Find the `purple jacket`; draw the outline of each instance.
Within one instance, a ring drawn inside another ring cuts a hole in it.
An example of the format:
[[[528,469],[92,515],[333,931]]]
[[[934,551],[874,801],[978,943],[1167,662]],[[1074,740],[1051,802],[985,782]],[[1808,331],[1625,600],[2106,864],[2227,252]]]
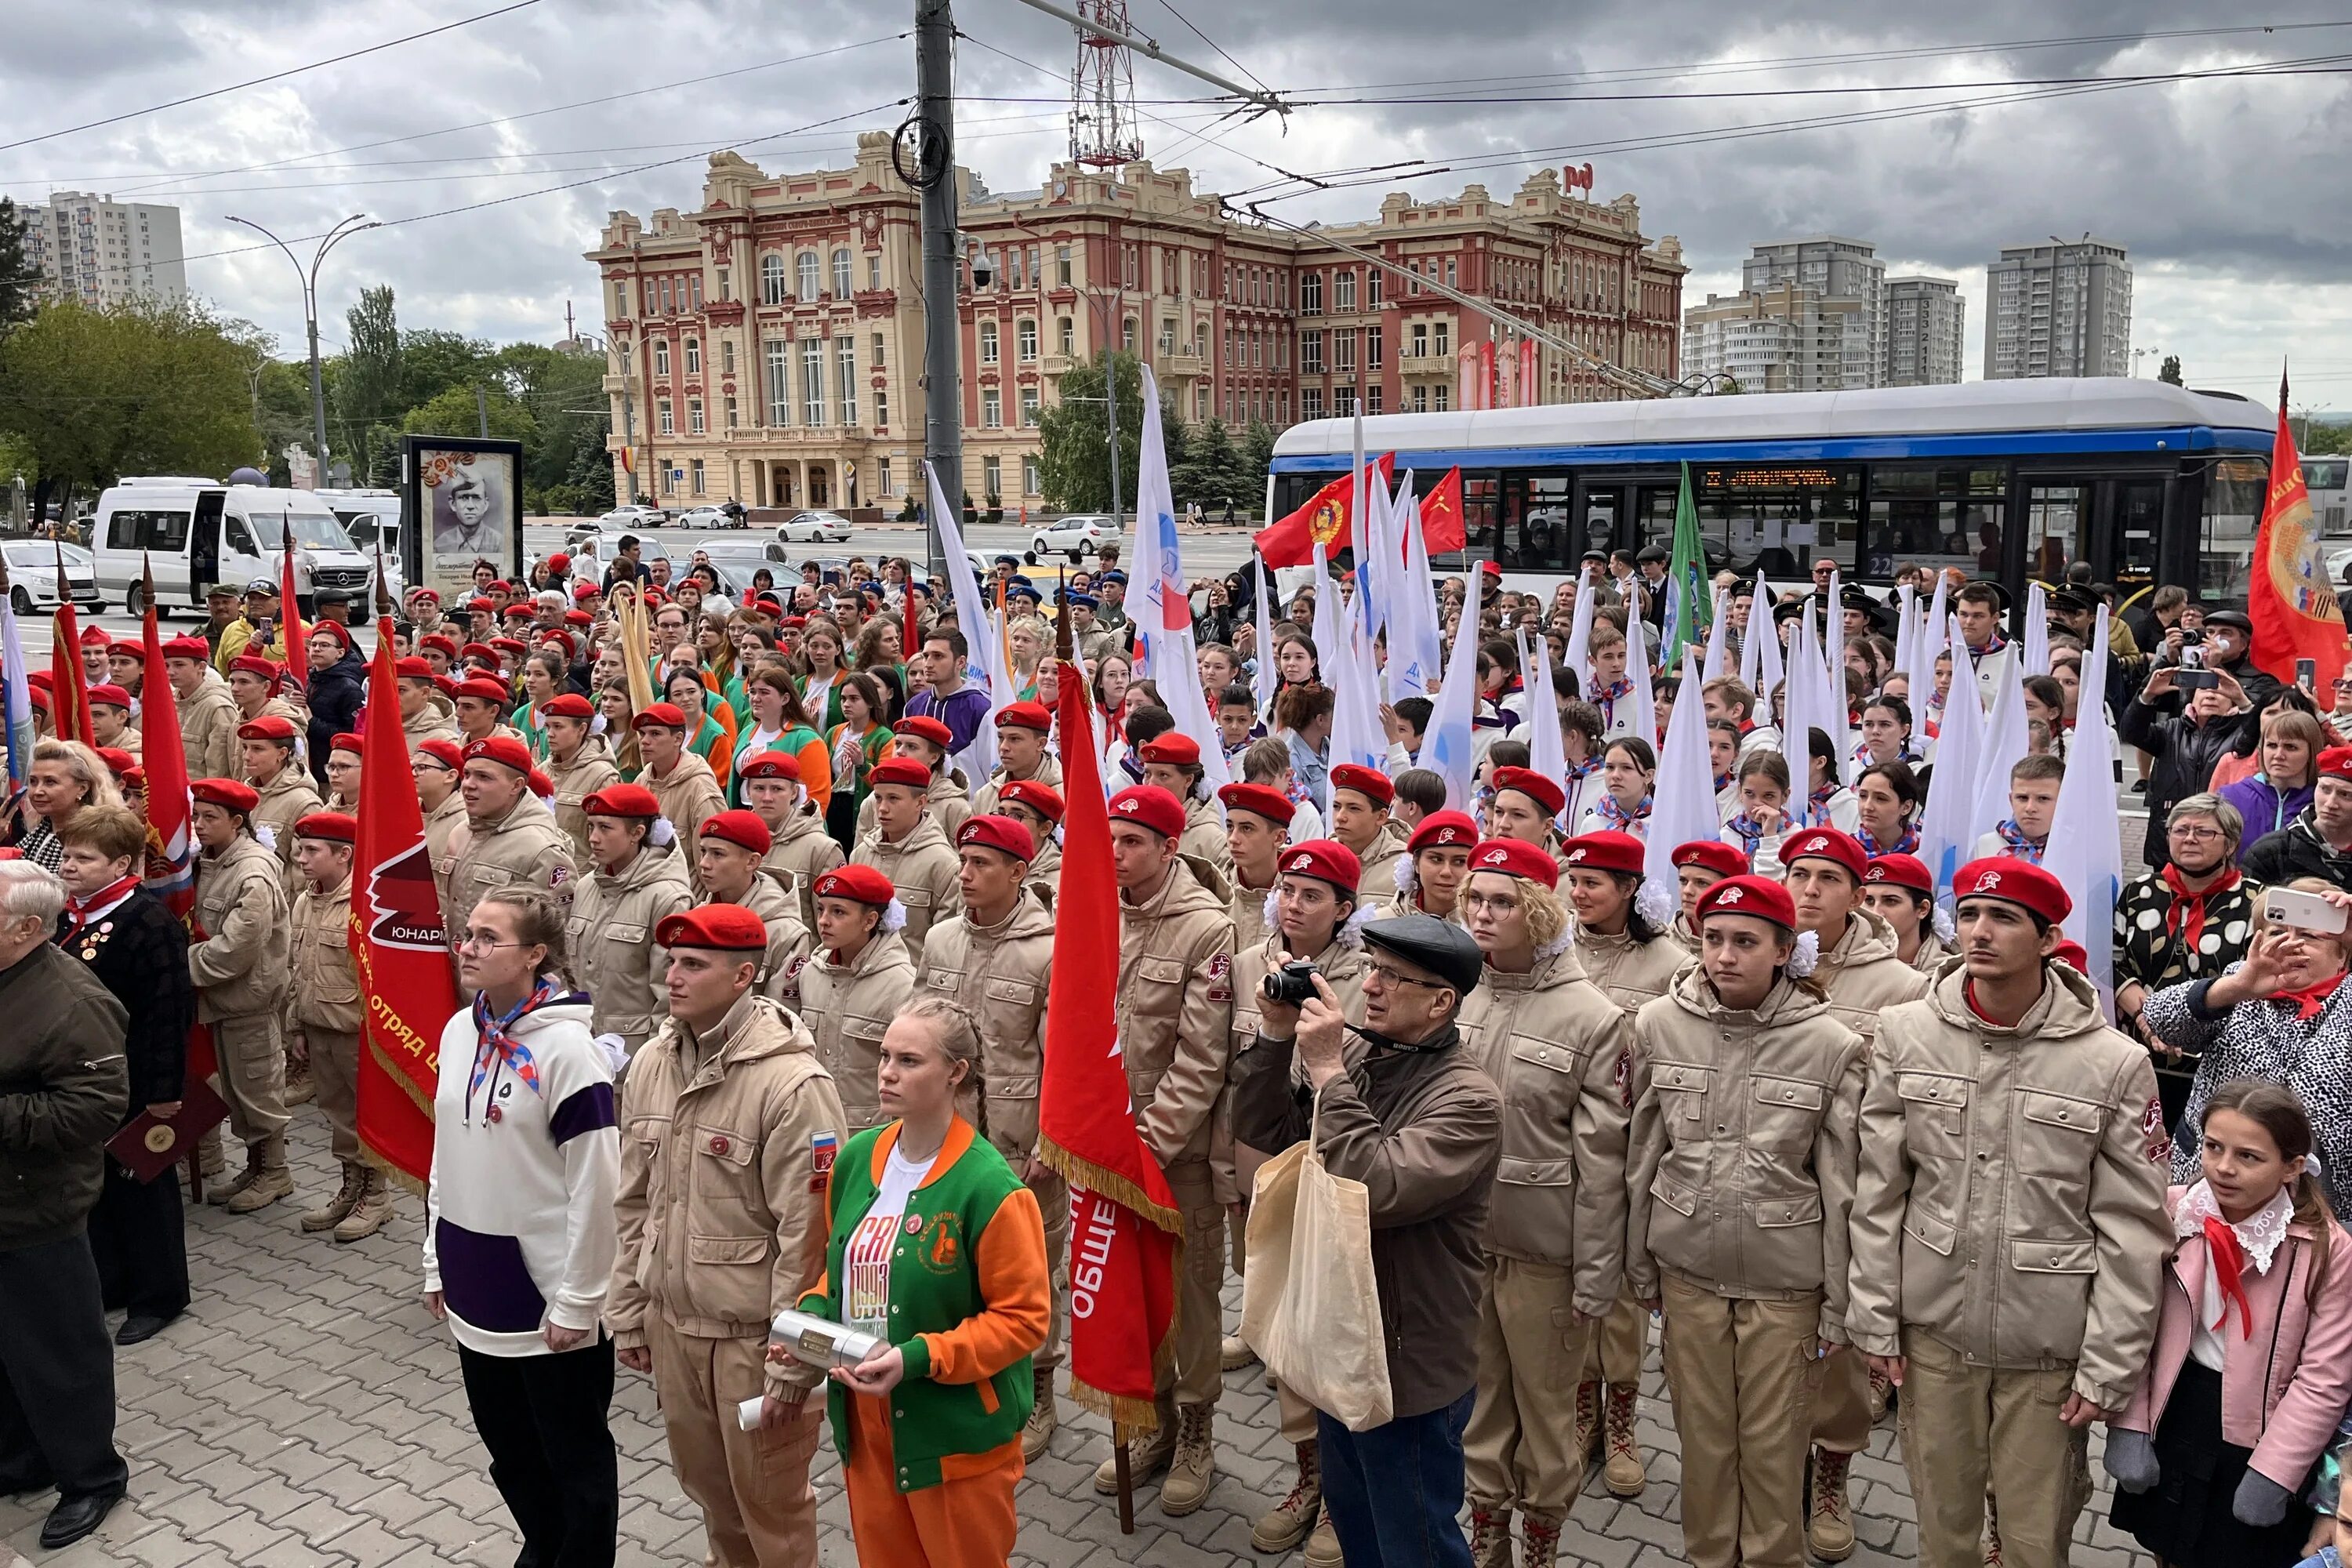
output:
[[[2307,784],[2284,795],[2262,773],[2257,773],[2221,788],[2219,797],[2239,810],[2244,823],[2237,857],[2241,864],[2258,839],[2290,825],[2314,799],[2315,784]]]

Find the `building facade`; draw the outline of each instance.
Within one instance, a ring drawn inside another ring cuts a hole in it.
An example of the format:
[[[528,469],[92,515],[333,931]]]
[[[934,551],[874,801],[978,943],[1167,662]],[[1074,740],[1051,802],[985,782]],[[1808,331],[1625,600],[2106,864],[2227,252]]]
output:
[[[1886,279],[1886,350],[1881,385],[1956,384],[1961,380],[1965,326],[1965,302],[1958,294],[1957,280],[1926,276],[1908,276]]]
[[[2130,374],[2132,274],[2124,247],[2088,237],[2081,241],[2004,247],[1999,259],[1989,266],[1983,371],[1986,379],[2055,376],[2118,376]]]
[[[1443,284],[1536,320],[1602,358],[1669,375],[1677,357],[1682,266],[1675,239],[1644,240],[1633,196],[1601,205],[1563,194],[1557,172],[1542,170],[1507,200],[1476,187],[1427,204],[1391,195],[1374,221],[1322,231],[1396,268],[1386,271],[1323,241],[1232,221],[1187,174],[1138,161],[1110,172],[1059,163],[1035,192],[994,195],[968,170],[955,173],[967,258],[959,294],[965,490],[1011,508],[1040,504],[1038,422],[1069,369],[1109,346],[1139,353],[1183,418],[1278,426],[1363,404],[1366,412],[1456,406],[1496,354],[1489,321],[1431,290]],[[920,488],[923,321],[919,197],[894,169],[888,135],[866,132],[851,169],[770,175],[732,152],[712,155],[698,209],[613,214],[594,251],[607,328],[616,482],[662,500],[730,499],[762,507],[896,505]],[[1521,402],[1619,395],[1589,372],[1546,349],[1534,363],[1537,395],[1513,384]],[[976,288],[970,260],[985,258],[990,282]]]
[[[1759,245],[1743,263],[1742,291],[1731,296],[1715,295],[1685,310],[1681,367],[1685,379],[1701,378],[1717,390],[1728,378],[1743,392],[1834,391],[1882,385],[1887,326],[1885,268],[1868,243],[1832,235]]]
[[[26,208],[30,258],[47,280],[42,292],[49,299],[71,299],[97,309],[144,299],[174,304],[187,296],[179,208],[170,205],[115,202],[110,195],[58,191],[45,205]]]

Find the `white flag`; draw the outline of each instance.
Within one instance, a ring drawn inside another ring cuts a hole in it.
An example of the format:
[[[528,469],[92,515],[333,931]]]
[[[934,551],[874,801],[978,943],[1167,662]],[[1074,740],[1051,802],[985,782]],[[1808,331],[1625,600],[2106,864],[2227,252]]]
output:
[[[1974,840],[1971,820],[1979,777],[1978,763],[1982,746],[1983,712],[1973,700],[1974,684],[1955,679],[1954,693],[1969,692],[1970,700],[1953,702],[1945,713],[1921,826],[1918,856],[1934,876],[1939,900],[1948,908],[1953,874],[1972,854]],[[1957,642],[1956,626],[1948,635]]]
[[[1140,535],[1148,519],[1156,520],[1160,547],[1150,563],[1138,559],[1136,579],[1139,584],[1147,570],[1156,570],[1158,593],[1147,593],[1135,616],[1139,642],[1149,637],[1151,671],[1178,730],[1198,744],[1212,806],[1223,816],[1215,792],[1233,780],[1198,674],[1189,605],[1183,598],[1185,584],[1166,458],[1156,378],[1149,365],[1140,366],[1143,399],[1137,497],[1137,529]]]
[[[1404,696],[1427,696],[1440,671],[1443,658],[1436,598],[1417,501],[1412,497],[1412,475],[1409,469],[1398,490],[1391,517],[1396,529],[1402,530],[1404,544],[1404,569],[1391,604],[1389,621],[1389,663],[1385,672],[1391,703]]]
[[[1550,677],[1550,658],[1548,640],[1539,631],[1529,640],[1523,627],[1516,632],[1528,709],[1525,736],[1531,769],[1548,779],[1564,780],[1568,772],[1558,714],[1558,702]],[[1570,822],[1563,830],[1572,833],[1576,826]]]
[[[1678,875],[1672,860],[1673,850],[1685,843],[1717,838],[1720,826],[1715,795],[1698,663],[1686,650],[1683,681],[1671,713],[1658,768],[1645,844],[1643,884],[1636,901],[1645,919],[1662,929],[1672,921],[1679,907]]]
[[[2025,675],[2048,675],[2051,668],[2051,654],[2049,646],[2047,601],[2043,585],[2036,580],[2030,586],[2021,651]]]
[[[1270,581],[1274,571],[1260,555],[1255,562],[1255,667],[1253,676],[1253,692],[1259,715],[1271,722],[1271,708],[1279,680],[1275,656]]]
[[[1467,810],[1472,798],[1475,755],[1474,722],[1476,700],[1476,658],[1479,623],[1486,574],[1473,570],[1468,593],[1424,739],[1422,764],[1445,779],[1448,809]]]
[[[1729,597],[1728,591],[1718,589],[1715,595],[1713,618],[1706,641],[1702,683],[1710,683],[1723,677],[1727,655],[1727,638],[1730,635],[1727,618]]]
[[[1589,643],[1597,591],[1592,585],[1580,582],[1561,663],[1577,679],[1579,692],[1587,702],[1592,701],[1594,689],[1589,653]],[[1465,625],[1475,628],[1474,623],[1465,620]]]
[[[2078,711],[2086,717],[2073,733],[2043,867],[2062,882],[2074,904],[2062,930],[2083,946],[2090,959],[2090,972],[2110,1020],[2114,1017],[2113,920],[2125,867],[2115,795],[2110,731],[2104,719],[2104,689],[2109,653],[2108,611],[2101,606],[2089,657],[2084,660]]]
[[[955,609],[955,619],[968,645],[964,681],[991,695],[992,721],[980,724],[967,746],[950,759],[965,770],[967,781],[975,790],[984,784],[999,764],[993,716],[997,709],[996,644],[990,616],[971,568],[955,510],[950,505],[939,477],[928,460],[924,463],[930,510],[937,522]]]
[[[1648,626],[1639,615],[1632,612],[1630,603],[1626,632],[1627,649],[1627,677],[1633,687],[1626,700],[1639,704],[1633,733],[1652,744],[1654,757],[1659,739],[1655,722],[1655,697],[1647,643]],[[1552,726],[1557,732],[1557,719],[1552,718]],[[1564,773],[1547,776],[1564,777]]]
[[[2030,742],[2019,658],[2003,658],[2000,688],[1985,727],[1978,761],[1979,782],[1972,813],[1972,825],[1978,836],[1993,831],[2010,816],[2010,773],[2016,763],[2030,752]],[[1956,659],[1955,693],[1961,689],[1961,679]]]
[[[1842,574],[1833,569],[1825,613],[1823,672],[1828,700],[1822,709],[1822,726],[1831,740],[1835,758],[1833,768],[1841,785],[1852,787],[1856,768],[1850,735],[1850,713],[1844,660],[1846,646]]]

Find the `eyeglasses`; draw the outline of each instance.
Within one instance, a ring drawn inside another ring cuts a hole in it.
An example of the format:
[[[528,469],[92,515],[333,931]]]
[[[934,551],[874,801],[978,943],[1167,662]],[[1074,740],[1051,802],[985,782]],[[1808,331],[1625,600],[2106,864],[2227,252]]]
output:
[[[1496,913],[1507,915],[1520,908],[1520,900],[1516,897],[1490,895],[1470,892],[1462,895],[1461,900],[1466,909],[1491,910]]]
[[[1427,981],[1406,975],[1393,968],[1383,963],[1375,962],[1366,964],[1367,980],[1377,979],[1384,988],[1401,985],[1412,985],[1428,989],[1443,989],[1451,988],[1446,983]]]
[[[2226,836],[2219,829],[2202,825],[2183,823],[2169,825],[2168,828],[2168,837],[2192,842],[2205,842],[2221,839]]]
[[[462,952],[488,952],[503,948],[511,948],[528,945],[519,941],[511,942],[500,942],[481,933],[468,932],[462,936],[457,943],[457,950]]]

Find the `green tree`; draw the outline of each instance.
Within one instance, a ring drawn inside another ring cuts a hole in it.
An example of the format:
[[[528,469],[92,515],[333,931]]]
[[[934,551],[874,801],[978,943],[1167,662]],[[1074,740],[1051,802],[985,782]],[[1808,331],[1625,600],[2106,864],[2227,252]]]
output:
[[[1107,511],[1112,502],[1102,363],[1097,358],[1076,365],[1060,378],[1058,400],[1041,413],[1040,488],[1046,506],[1064,511]],[[1121,501],[1133,505],[1142,410],[1139,363],[1133,353],[1113,355],[1113,378],[1116,388]]]
[[[502,383],[492,377],[485,382],[478,402],[474,385],[452,385],[429,401],[408,411],[402,426],[405,434],[478,437],[481,431],[480,411],[486,404],[490,437],[523,441],[528,451],[538,437],[537,423],[527,405],[514,396]]]
[[[2177,386],[2184,385],[2181,361],[2178,355],[2168,354],[2163,359],[2158,377],[2160,382]]]
[[[1237,510],[1245,514],[1262,509],[1278,433],[1270,423],[1258,419],[1249,424],[1241,442],[1241,478],[1246,482],[1236,498]]]
[[[398,458],[396,423],[405,411],[404,376],[404,356],[392,287],[385,285],[362,290],[358,303],[346,311],[347,348],[335,363],[332,445],[350,458],[355,482],[364,484],[396,473]]]
[[[397,408],[413,409],[429,403],[453,386],[469,387],[496,373],[495,350],[488,342],[442,330],[417,330],[402,333],[402,374]]]
[[[12,199],[0,196],[0,335],[33,318],[37,309],[36,291],[42,279],[38,268],[32,261],[29,246],[29,223]]]

